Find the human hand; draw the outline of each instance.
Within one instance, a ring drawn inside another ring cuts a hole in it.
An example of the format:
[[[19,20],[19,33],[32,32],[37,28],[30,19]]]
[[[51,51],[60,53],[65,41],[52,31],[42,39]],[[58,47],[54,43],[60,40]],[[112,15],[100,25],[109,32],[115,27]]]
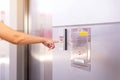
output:
[[[54,49],[55,47],[55,43],[58,43],[60,41],[57,41],[49,39],[45,39],[45,42],[43,42],[44,45],[50,49]]]

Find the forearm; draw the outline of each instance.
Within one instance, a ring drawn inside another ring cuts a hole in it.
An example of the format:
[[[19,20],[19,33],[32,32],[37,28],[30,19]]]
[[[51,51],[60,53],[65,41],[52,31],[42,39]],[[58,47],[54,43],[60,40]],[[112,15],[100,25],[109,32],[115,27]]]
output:
[[[20,32],[18,32],[10,28],[6,25],[0,22],[0,38],[1,38],[12,43],[17,44],[27,44],[38,43],[42,43],[46,40],[43,38],[30,35]]]
[[[42,43],[47,47],[51,49],[52,49],[56,46],[53,44],[59,42],[57,41],[52,40],[48,39],[47,39],[40,37],[30,35],[20,32],[18,32],[10,28],[6,25],[0,22],[0,38],[4,39],[5,40],[14,44],[29,44],[38,43]]]
[[[16,34],[18,35],[13,38],[15,38],[13,43],[16,44],[27,44],[40,43],[44,43],[46,39],[41,37],[34,36],[26,34],[21,32],[17,32]]]

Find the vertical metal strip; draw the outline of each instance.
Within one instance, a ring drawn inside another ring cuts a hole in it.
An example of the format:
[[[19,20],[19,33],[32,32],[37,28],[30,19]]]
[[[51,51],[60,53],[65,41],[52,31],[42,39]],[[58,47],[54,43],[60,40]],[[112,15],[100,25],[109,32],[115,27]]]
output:
[[[22,46],[18,45],[17,48],[17,64],[16,62],[17,66],[17,80],[24,80],[24,67],[23,69],[24,66],[24,62],[23,64],[24,60],[24,53],[25,55],[24,50],[24,46]],[[23,12],[24,8],[24,3],[23,5],[24,0],[18,0],[17,3],[17,30],[21,32],[25,32],[23,30],[24,23],[23,16],[24,16]]]
[[[67,50],[67,29],[65,29],[65,50]]]
[[[28,78],[29,74],[29,51],[28,53],[29,49],[28,51],[28,45],[23,46],[19,45],[17,47],[17,80],[29,80],[29,76]],[[29,24],[29,0],[18,0],[17,3],[17,24],[18,28],[17,26],[18,31],[24,32],[25,33],[29,33],[29,26],[28,28]]]
[[[24,32],[28,34],[29,34],[29,26],[30,28],[29,23],[29,0],[24,0]],[[25,48],[25,55],[24,60],[25,58],[24,63],[24,67],[25,73],[24,80],[29,80],[29,45],[26,45]]]

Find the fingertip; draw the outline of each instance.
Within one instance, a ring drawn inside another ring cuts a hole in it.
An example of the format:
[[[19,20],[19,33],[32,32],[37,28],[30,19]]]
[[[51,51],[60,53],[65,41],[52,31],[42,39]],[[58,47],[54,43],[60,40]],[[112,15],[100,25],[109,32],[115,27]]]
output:
[[[54,41],[54,43],[58,43],[60,41]]]

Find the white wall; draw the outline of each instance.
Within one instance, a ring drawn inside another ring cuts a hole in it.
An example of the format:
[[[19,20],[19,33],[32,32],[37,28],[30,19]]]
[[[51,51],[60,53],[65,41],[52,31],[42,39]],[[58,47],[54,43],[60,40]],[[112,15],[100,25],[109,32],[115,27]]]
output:
[[[54,2],[52,3],[48,3],[45,5],[53,8],[51,9],[53,14],[53,24],[54,26],[59,25],[68,25],[81,24],[96,23],[113,22],[119,22],[120,20],[120,8],[119,10],[120,4],[120,0],[51,0]],[[52,6],[47,4],[53,4]]]
[[[10,44],[9,43],[5,41],[0,39],[0,80],[9,80],[9,61],[10,57],[9,59],[10,49],[10,45],[9,47]],[[1,21],[6,24],[9,25],[9,0],[0,0],[0,21]]]
[[[2,70],[0,70],[0,72],[2,76],[1,75],[0,79],[9,80],[17,80],[17,74],[16,76],[17,72],[17,47],[14,45],[2,40],[0,40],[0,47],[1,45],[0,49],[1,53],[0,51],[0,67]],[[0,20],[3,20],[4,23],[10,27],[16,30],[17,28],[17,0],[0,0],[0,11],[4,11],[4,15],[0,15]],[[3,59],[1,56],[4,56]]]

